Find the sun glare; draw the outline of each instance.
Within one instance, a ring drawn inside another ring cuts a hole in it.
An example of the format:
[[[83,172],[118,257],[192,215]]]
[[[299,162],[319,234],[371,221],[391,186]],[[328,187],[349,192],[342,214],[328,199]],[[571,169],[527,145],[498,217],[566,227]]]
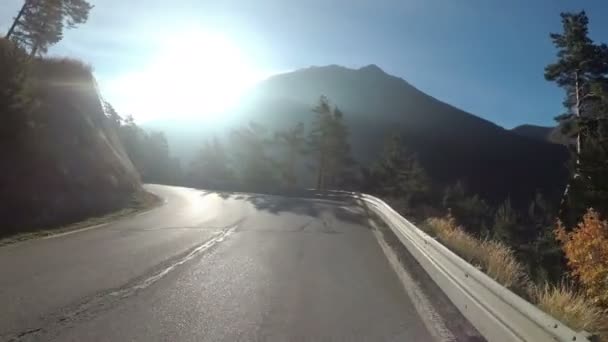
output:
[[[122,98],[123,107],[138,120],[144,121],[162,118],[198,118],[212,121],[221,119],[223,114],[236,103],[243,93],[266,75],[254,66],[243,51],[233,41],[222,35],[197,29],[188,29],[181,33],[159,38],[160,48],[148,65],[143,66],[141,70],[135,73],[123,76],[111,82],[114,89],[109,89],[113,93],[129,94],[129,98]]]

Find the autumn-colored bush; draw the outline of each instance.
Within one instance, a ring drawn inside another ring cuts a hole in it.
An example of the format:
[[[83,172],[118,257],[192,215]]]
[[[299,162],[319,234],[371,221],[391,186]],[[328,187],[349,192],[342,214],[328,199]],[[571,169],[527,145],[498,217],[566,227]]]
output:
[[[608,221],[601,219],[598,213],[591,209],[589,209],[583,218],[583,222],[579,223],[571,232],[567,232],[563,224],[559,221],[556,231],[556,239],[562,244],[562,248],[566,256],[569,267],[573,276],[578,279],[586,295],[596,303],[604,307],[608,307]]]
[[[503,243],[495,240],[477,238],[464,230],[451,215],[440,218],[429,218],[420,227],[454,252],[473,265],[478,267],[491,277],[504,286],[510,288],[530,301],[549,314],[575,330],[585,330],[599,337],[599,341],[608,342],[608,309],[601,306],[599,302],[585,292],[565,283],[556,286],[547,284],[537,285],[530,281],[525,271],[525,267],[517,259],[512,249]],[[608,248],[608,240],[606,239],[607,223],[599,220],[599,216],[594,212],[590,211],[581,225],[587,228],[581,233],[581,227],[571,233],[567,233],[561,224],[556,232],[558,238],[566,242],[569,247],[572,240],[581,245],[592,245],[597,248],[596,244],[587,240],[596,240],[604,248]],[[608,267],[607,259],[603,259],[603,267]],[[581,253],[580,259],[584,257],[582,250],[576,250]],[[605,235],[600,234],[602,228]],[[594,268],[602,268],[596,264]],[[579,242],[581,238],[585,243]]]

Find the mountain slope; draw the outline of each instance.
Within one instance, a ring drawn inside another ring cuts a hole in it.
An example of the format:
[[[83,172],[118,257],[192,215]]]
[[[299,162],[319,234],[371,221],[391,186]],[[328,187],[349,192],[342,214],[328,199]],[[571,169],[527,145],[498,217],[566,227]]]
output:
[[[553,127],[538,126],[534,125],[525,124],[513,128],[511,131],[519,135],[542,141],[549,141],[548,139],[555,128]]]
[[[3,156],[0,174],[0,196],[6,200],[0,208],[0,219],[3,224],[0,235],[67,223],[120,208],[127,204],[134,192],[141,190],[139,177],[118,139],[117,132],[106,117],[99,98],[95,81],[89,69],[78,62],[62,60],[35,60],[32,81],[35,86],[35,96],[38,106],[27,118],[26,124],[19,135],[8,139],[2,147]]]
[[[520,125],[510,130],[519,135],[542,141],[548,142],[556,144],[566,145],[574,143],[573,141],[563,134],[559,126],[555,127],[548,127],[532,125]]]
[[[386,138],[393,133],[403,133],[405,144],[417,153],[423,165],[437,184],[446,185],[461,180],[465,182],[470,190],[492,200],[501,200],[509,196],[516,200],[530,198],[538,188],[548,195],[557,194],[562,190],[567,174],[564,165],[567,159],[566,149],[561,146],[528,139],[436,99],[420,91],[402,79],[384,73],[379,67],[372,65],[355,70],[334,65],[322,67],[313,67],[275,76],[263,82],[251,92],[243,102],[238,113],[233,116],[243,122],[254,120],[273,129],[284,127],[300,121],[309,122],[312,117],[310,109],[322,94],[327,96],[344,111],[346,120],[352,133],[353,152],[360,163],[365,164],[376,159]],[[167,131],[169,139],[176,134]]]

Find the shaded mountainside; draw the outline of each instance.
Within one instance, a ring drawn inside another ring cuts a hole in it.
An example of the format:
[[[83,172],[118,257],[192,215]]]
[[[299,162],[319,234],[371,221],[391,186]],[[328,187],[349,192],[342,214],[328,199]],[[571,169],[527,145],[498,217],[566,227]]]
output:
[[[551,127],[539,126],[526,124],[522,125],[513,128],[511,131],[522,136],[528,137],[534,139],[544,141],[549,141],[550,136],[555,128],[556,127]]]
[[[511,131],[519,135],[527,137],[532,139],[558,144],[567,145],[570,143],[574,143],[574,141],[569,142],[567,137],[561,132],[561,128],[558,126],[554,127],[550,127],[531,125],[521,125],[512,129]]]
[[[38,60],[33,63],[32,80],[37,105],[31,114],[22,116],[25,124],[2,145],[3,155],[0,182],[3,186],[0,194],[5,200],[0,209],[0,219],[3,225],[0,235],[72,222],[93,215],[101,214],[125,206],[135,191],[141,191],[138,175],[120,143],[116,132],[106,117],[98,95],[95,81],[89,69],[77,62],[64,60]]]
[[[420,91],[402,79],[387,74],[374,64],[355,70],[333,65],[322,67],[313,67],[271,77],[255,88],[243,101],[238,115],[233,116],[243,122],[252,120],[274,129],[286,127],[300,121],[309,123],[312,117],[310,110],[321,94],[328,96],[345,114],[345,119],[352,133],[351,138],[355,158],[364,166],[377,158],[387,137],[394,133],[402,133],[404,143],[417,154],[422,164],[437,185],[444,186],[462,179],[470,190],[492,200],[499,201],[509,196],[515,200],[531,198],[537,189],[550,196],[559,194],[566,181],[567,173],[565,166],[568,156],[565,147],[526,138],[436,99]],[[170,141],[180,133],[167,130]]]

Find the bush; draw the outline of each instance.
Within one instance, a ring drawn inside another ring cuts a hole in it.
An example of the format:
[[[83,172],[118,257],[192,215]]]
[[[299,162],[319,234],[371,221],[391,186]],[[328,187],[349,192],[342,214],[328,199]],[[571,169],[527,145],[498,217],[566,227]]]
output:
[[[62,80],[67,82],[70,81],[82,81],[89,82],[93,81],[92,67],[89,65],[79,60],[68,58],[60,58],[56,57],[54,58],[36,59],[32,71],[33,75],[40,81],[53,81]]]
[[[567,232],[563,224],[559,221],[556,230],[556,238],[561,244],[566,256],[568,265],[571,270],[572,275],[579,280],[586,295],[596,303],[604,307],[608,307],[608,221],[600,219],[599,214],[592,209],[589,209],[583,218],[583,222],[579,223],[577,227],[571,232]]]
[[[27,122],[27,116],[33,104],[31,93],[31,88],[29,83],[30,63],[27,54],[13,43],[5,39],[0,39],[0,114],[3,122],[0,129],[0,136],[4,139],[9,139],[7,142],[3,141],[3,145],[13,141],[25,127]]]
[[[451,214],[458,219],[458,222],[462,223],[466,227],[466,231],[478,236],[489,236],[489,222],[491,221],[492,211],[489,205],[478,195],[469,195],[464,186],[460,181],[454,185],[449,187],[445,190],[442,202],[444,208],[450,210]]]
[[[431,234],[436,236],[444,245],[472,264],[479,267],[487,274],[505,287],[520,291],[527,286],[528,280],[525,271],[525,267],[517,260],[513,251],[501,242],[489,240],[482,240],[464,231],[462,227],[457,225],[455,219],[450,215],[444,218],[432,218],[428,220],[425,225]]]
[[[530,291],[530,296],[537,306],[550,315],[557,318],[571,328],[578,330],[583,330],[597,334],[602,338],[601,341],[606,341],[608,336],[608,312],[593,303],[582,293],[565,284],[558,286],[552,286],[546,283],[542,286],[533,286]]]

